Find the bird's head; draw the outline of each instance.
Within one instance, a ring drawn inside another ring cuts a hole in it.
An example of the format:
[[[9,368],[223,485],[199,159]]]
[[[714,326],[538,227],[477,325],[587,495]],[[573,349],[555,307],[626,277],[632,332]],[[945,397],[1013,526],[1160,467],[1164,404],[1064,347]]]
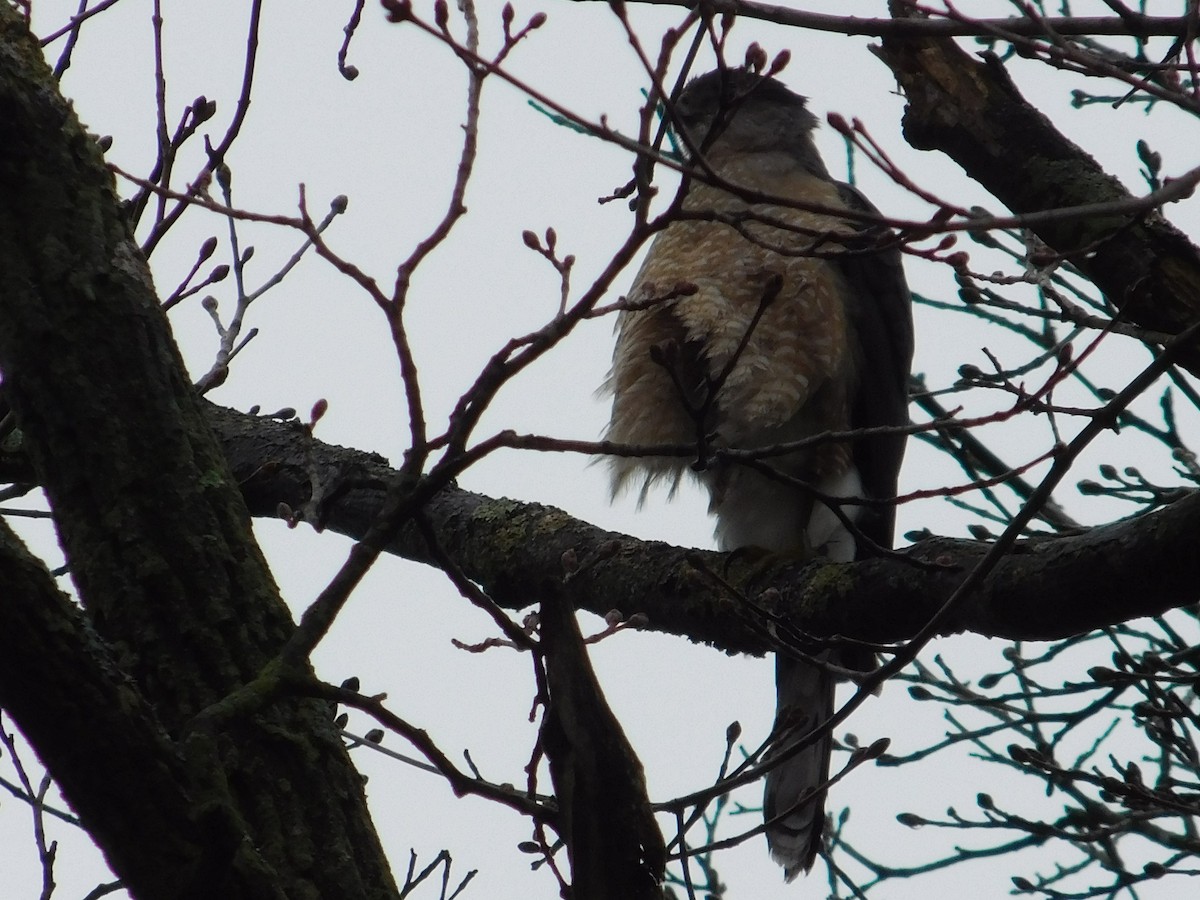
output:
[[[697,77],[687,84],[673,104],[677,126],[685,130],[692,146],[706,156],[715,157],[730,153],[788,152],[804,160],[817,159],[810,135],[819,121],[806,107],[806,98],[795,93],[773,78],[750,72],[743,68],[722,68]]]

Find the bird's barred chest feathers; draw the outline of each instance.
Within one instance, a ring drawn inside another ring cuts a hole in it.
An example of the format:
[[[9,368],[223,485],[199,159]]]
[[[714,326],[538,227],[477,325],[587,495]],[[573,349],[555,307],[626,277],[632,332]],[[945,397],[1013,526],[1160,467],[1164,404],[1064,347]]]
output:
[[[713,402],[706,430],[716,431],[721,445],[748,448],[767,446],[832,429],[848,429],[855,346],[845,302],[846,289],[836,264],[824,259],[781,253],[771,247],[800,248],[810,246],[813,237],[757,222],[747,223],[753,241],[722,222],[687,218],[673,224],[655,240],[628,296],[632,303],[652,303],[648,308],[622,313],[610,385],[616,397],[608,438],[626,444],[694,443],[698,429],[679,388],[687,388],[692,405],[702,403],[709,388],[737,355]],[[759,186],[754,173],[721,173],[745,186],[832,206],[841,206],[835,185],[802,172]],[[826,444],[813,451],[780,460],[783,468],[801,477],[822,480],[840,475],[850,465],[847,446]],[[691,214],[743,215],[748,204],[731,194],[697,183],[684,207]],[[756,205],[753,212],[813,232],[844,231],[848,226],[844,220],[785,207]],[[688,461],[643,459],[619,463],[613,476],[617,487],[640,467],[649,478],[677,475]],[[695,287],[694,293],[653,305],[654,297],[665,297],[683,283]],[[754,321],[776,278],[780,286],[755,325]],[[651,355],[659,347],[658,362]]]

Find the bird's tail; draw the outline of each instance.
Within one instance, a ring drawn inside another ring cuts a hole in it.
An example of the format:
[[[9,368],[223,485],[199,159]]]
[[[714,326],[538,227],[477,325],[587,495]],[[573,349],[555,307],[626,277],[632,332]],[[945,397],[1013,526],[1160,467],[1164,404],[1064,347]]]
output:
[[[824,791],[819,788],[828,778],[832,736],[827,733],[768,773],[765,783],[764,816],[767,821],[782,815],[778,821],[767,827],[766,834],[772,858],[784,868],[786,881],[790,881],[811,868],[820,844],[824,820]],[[767,760],[782,751],[833,715],[834,680],[827,670],[779,655],[776,662],[777,704],[775,727],[776,744],[768,751]]]

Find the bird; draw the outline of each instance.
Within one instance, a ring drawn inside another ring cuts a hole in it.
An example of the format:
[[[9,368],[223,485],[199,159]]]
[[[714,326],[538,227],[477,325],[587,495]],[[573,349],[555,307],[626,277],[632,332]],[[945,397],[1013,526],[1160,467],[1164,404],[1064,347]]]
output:
[[[913,350],[912,304],[897,245],[887,230],[839,212],[878,212],[855,187],[832,179],[812,139],[818,121],[803,98],[774,77],[744,68],[720,67],[688,82],[668,109],[673,130],[684,145],[685,192],[679,214],[655,237],[618,314],[613,365],[603,388],[613,396],[605,439],[625,445],[696,445],[695,459],[666,454],[610,456],[613,496],[641,480],[640,503],[652,485],[665,481],[673,491],[690,472],[707,488],[718,547],[729,551],[754,549],[775,554],[822,555],[846,563],[892,545],[897,483],[907,437],[900,427],[763,457],[751,465],[714,454],[715,450],[755,451],[828,433],[908,424],[907,386]],[[764,814],[769,851],[789,882],[811,869],[821,844],[832,737],[829,733],[770,768],[764,782]],[[767,764],[788,744],[828,721],[834,710],[834,678],[829,669],[781,649],[776,654],[777,707]],[[870,666],[833,647],[815,657],[837,665]],[[838,504],[837,498],[881,501]],[[787,205],[788,201],[813,206],[816,212]]]

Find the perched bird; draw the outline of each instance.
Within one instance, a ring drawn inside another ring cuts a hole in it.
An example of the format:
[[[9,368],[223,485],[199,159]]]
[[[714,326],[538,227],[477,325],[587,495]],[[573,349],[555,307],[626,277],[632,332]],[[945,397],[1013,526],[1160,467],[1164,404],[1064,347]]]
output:
[[[821,553],[836,561],[850,561],[892,540],[894,509],[886,504],[840,504],[829,498],[894,498],[906,437],[893,433],[813,445],[784,455],[764,455],[758,467],[707,458],[712,448],[762,449],[828,432],[907,424],[907,382],[912,353],[911,301],[896,248],[879,249],[883,231],[837,215],[836,210],[875,211],[855,188],[832,180],[811,139],[817,121],[802,98],[777,80],[741,69],[722,68],[691,80],[673,104],[674,129],[684,132],[693,174],[678,218],[655,238],[618,321],[614,364],[606,385],[614,397],[606,439],[629,444],[697,444],[700,463],[671,456],[612,459],[613,493],[640,479],[643,493],[659,479],[675,484],[693,469],[709,492],[719,546],[727,550],[750,547],[783,554]],[[766,777],[764,808],[769,848],[789,881],[811,867],[820,844],[831,741],[828,735],[781,762]],[[782,651],[777,656],[777,707],[772,755],[828,719],[833,711],[833,675]],[[764,195],[823,207],[820,213],[762,201]],[[833,649],[821,655],[833,663],[850,662]],[[792,481],[761,471],[762,464]]]

